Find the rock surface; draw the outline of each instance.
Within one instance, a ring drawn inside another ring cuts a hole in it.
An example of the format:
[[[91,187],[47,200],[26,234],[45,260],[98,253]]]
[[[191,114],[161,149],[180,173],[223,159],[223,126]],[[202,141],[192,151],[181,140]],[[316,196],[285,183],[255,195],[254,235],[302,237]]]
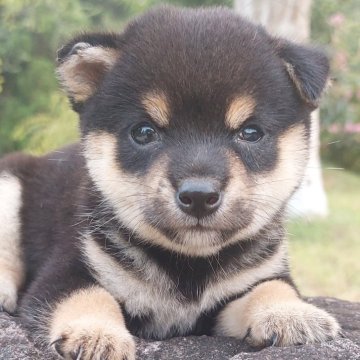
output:
[[[309,301],[325,309],[336,316],[342,326],[344,338],[321,344],[281,348],[267,348],[260,351],[255,351],[234,338],[210,337],[205,336],[197,337],[175,338],[164,341],[151,341],[138,340],[137,358],[143,360],[171,360],[180,359],[199,360],[203,359],[210,360],[221,360],[225,359],[234,360],[271,360],[275,359],[294,360],[316,360],[320,359],[333,360],[360,360],[360,303],[353,303],[330,298],[314,298]],[[17,319],[1,312],[0,317],[0,360],[58,360],[57,356],[48,350],[36,348],[30,340]]]

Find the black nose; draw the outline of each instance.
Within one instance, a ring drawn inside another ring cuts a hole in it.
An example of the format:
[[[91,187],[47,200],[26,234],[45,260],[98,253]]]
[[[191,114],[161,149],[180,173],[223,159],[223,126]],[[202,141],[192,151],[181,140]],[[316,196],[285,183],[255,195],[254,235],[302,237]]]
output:
[[[221,203],[221,194],[218,186],[214,183],[210,181],[202,179],[189,179],[182,182],[177,193],[177,201],[178,205],[182,211],[190,215],[200,218],[209,215],[217,210]]]

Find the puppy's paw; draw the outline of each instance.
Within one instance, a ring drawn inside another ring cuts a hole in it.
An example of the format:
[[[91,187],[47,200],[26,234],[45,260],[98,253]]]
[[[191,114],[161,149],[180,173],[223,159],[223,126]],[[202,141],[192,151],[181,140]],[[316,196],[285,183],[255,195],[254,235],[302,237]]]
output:
[[[67,325],[56,334],[52,334],[52,340],[51,344],[58,354],[67,360],[131,360],[135,360],[135,343],[131,335],[125,327],[117,324],[107,322],[103,323],[93,322],[89,319],[79,319]]]
[[[16,309],[17,305],[17,290],[16,288],[13,284],[6,282],[0,280],[0,312],[1,312],[5,311],[9,313],[13,313]]]
[[[287,346],[328,341],[337,337],[340,331],[340,327],[336,320],[328,313],[310,304],[300,301],[295,301],[291,302],[286,302],[274,303],[268,306],[259,307],[249,318],[248,329],[246,339],[252,346]]]

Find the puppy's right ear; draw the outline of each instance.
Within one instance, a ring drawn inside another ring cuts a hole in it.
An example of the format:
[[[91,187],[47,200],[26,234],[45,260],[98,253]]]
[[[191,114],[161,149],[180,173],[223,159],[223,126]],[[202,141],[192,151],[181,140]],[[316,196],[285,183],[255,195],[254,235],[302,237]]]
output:
[[[305,103],[313,109],[318,107],[321,96],[329,81],[329,61],[326,55],[318,49],[313,47],[298,45],[281,38],[275,38],[273,42],[276,52],[283,61],[289,76],[296,88],[300,96]]]
[[[117,34],[84,34],[75,38],[59,50],[57,60],[58,62],[57,73],[61,83],[69,98],[75,111],[80,112],[83,104],[93,95],[101,84],[106,73],[113,67],[120,56],[121,47],[122,45],[121,36]]]

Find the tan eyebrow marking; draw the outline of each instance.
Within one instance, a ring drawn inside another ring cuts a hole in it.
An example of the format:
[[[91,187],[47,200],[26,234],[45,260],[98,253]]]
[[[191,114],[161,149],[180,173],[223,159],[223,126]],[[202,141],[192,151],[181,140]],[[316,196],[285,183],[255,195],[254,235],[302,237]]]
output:
[[[251,96],[247,95],[245,96],[239,96],[234,99],[230,104],[227,111],[225,118],[225,122],[226,126],[232,130],[238,129],[243,122],[249,118],[252,114],[255,108],[256,102]]]
[[[154,122],[161,127],[165,127],[169,125],[169,108],[168,103],[166,97],[164,93],[155,91],[151,91],[144,96],[142,100],[142,103],[146,110],[149,114]]]

